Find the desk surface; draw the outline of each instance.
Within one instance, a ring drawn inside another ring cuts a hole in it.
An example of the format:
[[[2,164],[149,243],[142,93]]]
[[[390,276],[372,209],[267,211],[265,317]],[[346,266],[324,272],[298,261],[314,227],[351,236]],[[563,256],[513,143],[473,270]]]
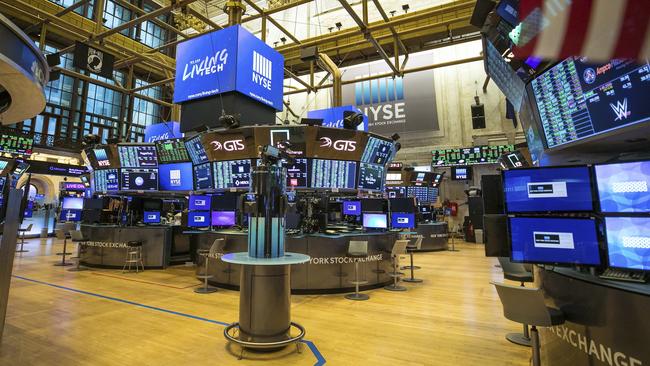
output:
[[[625,291],[632,292],[646,296],[650,296],[650,284],[644,284],[620,281],[609,280],[600,278],[589,273],[580,272],[571,268],[553,268],[550,266],[542,266],[547,270],[569,277],[594,284],[617,289]]]
[[[262,258],[250,257],[247,252],[238,252],[222,255],[221,260],[228,263],[246,265],[268,266],[283,265],[299,264],[307,262],[310,260],[310,256],[304,254],[287,252],[282,257],[270,258]]]

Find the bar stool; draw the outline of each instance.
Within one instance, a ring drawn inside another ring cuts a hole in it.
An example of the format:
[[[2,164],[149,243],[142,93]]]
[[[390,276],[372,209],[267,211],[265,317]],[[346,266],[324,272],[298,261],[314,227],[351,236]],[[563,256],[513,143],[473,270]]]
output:
[[[212,245],[209,249],[198,249],[197,252],[198,256],[204,257],[204,270],[203,274],[198,274],[196,277],[203,280],[203,286],[194,289],[195,293],[203,294],[207,294],[217,292],[217,288],[208,285],[208,280],[213,278],[213,276],[208,274],[209,264],[209,258],[216,258],[220,250],[222,250],[225,246],[225,238],[218,238],[220,239],[215,239]]]
[[[351,294],[346,294],[344,297],[349,300],[363,301],[369,299],[369,296],[366,294],[359,293],[359,286],[363,284],[367,284],[369,282],[365,280],[360,281],[358,277],[359,267],[359,260],[368,256],[368,241],[350,241],[348,247],[347,257],[354,259],[354,281],[349,282],[355,285],[355,292]]]
[[[131,266],[135,264],[135,272],[139,274],[139,267],[141,266],[144,272],[144,267],[142,249],[143,245],[142,241],[128,241],[126,249],[126,258],[122,273],[125,273],[125,271],[128,267],[128,272],[131,273],[132,271]]]
[[[71,230],[70,234],[72,241],[77,243],[77,248],[75,257],[71,257],[76,263],[75,267],[68,269],[68,271],[75,272],[88,270],[90,268],[80,266],[81,259],[81,255],[84,251],[83,245],[82,243],[87,241],[83,236],[82,232],[79,230]]]
[[[561,310],[545,306],[544,297],[540,288],[529,288],[496,283],[492,282],[496,289],[503,306],[504,317],[512,321],[524,324],[531,324],[532,366],[541,366],[539,335],[536,326],[549,327],[559,325],[565,323],[564,315]]]
[[[55,237],[60,240],[63,240],[63,252],[56,253],[56,255],[58,255],[62,257],[61,262],[58,262],[53,265],[55,266],[68,266],[73,264],[69,262],[66,262],[66,256],[73,254],[67,252],[67,236],[64,230],[62,229],[56,229],[55,232]]]
[[[511,262],[509,257],[498,257],[498,260],[502,268],[505,279],[513,281],[520,282],[520,286],[523,287],[525,282],[532,283],[533,281],[533,276],[532,272],[527,270],[523,264]],[[523,324],[523,333],[509,333],[506,335],[506,339],[511,342],[519,345],[531,347],[531,341],[527,324]]]
[[[17,253],[29,252],[29,250],[25,250],[24,247],[25,237],[26,233],[31,231],[33,224],[29,224],[26,228],[19,228],[18,231],[20,234],[21,241],[20,246],[20,250],[16,250],[16,254]]]
[[[393,271],[388,273],[389,276],[393,278],[393,284],[383,287],[387,290],[392,291],[405,291],[408,289],[406,287],[398,285],[399,281],[405,273],[399,272],[399,256],[405,254],[406,247],[409,241],[407,240],[396,240],[391,252],[391,259],[392,263]]]
[[[423,236],[418,236],[414,242],[409,242],[406,248],[408,253],[410,257],[410,265],[402,267],[401,269],[410,269],[410,278],[404,278],[402,281],[412,283],[420,283],[424,281],[418,278],[414,278],[414,270],[422,268],[418,266],[414,266],[414,251],[419,250],[421,246],[423,240]]]

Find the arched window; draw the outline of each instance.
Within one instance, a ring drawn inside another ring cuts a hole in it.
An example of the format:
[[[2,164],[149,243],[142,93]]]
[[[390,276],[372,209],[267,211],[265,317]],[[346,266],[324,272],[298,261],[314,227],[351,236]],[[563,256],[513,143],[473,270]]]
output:
[[[38,189],[35,185],[31,184],[30,183],[28,195],[28,200],[29,200],[33,201],[38,193]]]

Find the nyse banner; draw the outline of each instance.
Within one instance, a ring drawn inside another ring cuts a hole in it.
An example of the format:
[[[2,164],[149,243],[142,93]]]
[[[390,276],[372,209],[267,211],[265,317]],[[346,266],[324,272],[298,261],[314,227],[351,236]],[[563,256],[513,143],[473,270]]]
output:
[[[403,77],[388,77],[362,81],[343,86],[343,103],[355,105],[368,117],[369,131],[382,134],[401,132],[439,130],[436,106],[434,83],[434,70],[420,72],[407,74]],[[361,79],[369,76],[391,72],[384,61],[367,64],[348,68],[345,72],[346,79]],[[409,68],[427,65],[433,62],[431,53],[427,52],[412,55],[408,63]]]

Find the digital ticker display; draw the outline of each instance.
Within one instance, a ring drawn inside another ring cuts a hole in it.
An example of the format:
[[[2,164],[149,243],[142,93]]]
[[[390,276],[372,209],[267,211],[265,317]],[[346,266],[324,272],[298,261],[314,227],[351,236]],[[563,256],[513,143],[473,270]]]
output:
[[[287,174],[287,187],[303,188],[308,187],[308,159],[295,159],[294,164],[290,165],[286,164]]]
[[[240,188],[248,188],[250,184],[251,162],[250,158],[241,160],[218,161],[213,163],[214,171],[213,170],[214,184],[214,189]]]
[[[320,159],[312,159],[311,180],[311,186],[314,188],[330,188],[353,189],[355,188],[357,163],[353,161],[325,160]]]
[[[480,146],[460,148],[433,150],[432,153],[432,165],[437,166],[473,165],[478,164],[486,164],[497,163],[500,156],[505,153],[515,151],[514,145],[484,145]]]
[[[176,163],[190,161],[190,158],[185,145],[184,141],[181,139],[173,139],[171,140],[166,140],[158,141],[155,143],[158,159],[161,164],[168,163]]]
[[[33,138],[26,136],[20,136],[4,133],[0,133],[0,151],[10,153],[25,155],[31,155],[33,147]]]
[[[134,145],[118,146],[118,152],[121,166],[127,168],[137,168],[156,167],[158,164],[156,149],[155,145],[151,144],[152,145]]]
[[[202,144],[200,135],[192,138],[186,141],[185,142],[185,146],[189,156],[193,163],[194,164],[200,164],[205,163],[209,161],[207,154]]]
[[[95,191],[101,192],[112,191],[119,191],[119,175],[117,169],[104,169],[102,170],[96,170],[93,172],[94,176],[94,181]]]

